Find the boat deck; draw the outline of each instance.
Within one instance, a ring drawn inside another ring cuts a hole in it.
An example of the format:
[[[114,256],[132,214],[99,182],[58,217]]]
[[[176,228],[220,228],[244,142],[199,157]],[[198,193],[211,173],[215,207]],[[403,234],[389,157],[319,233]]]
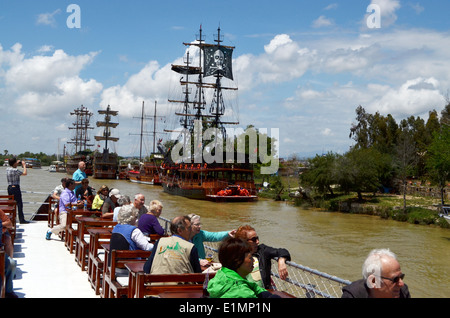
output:
[[[51,240],[47,241],[45,235],[48,228],[47,222],[39,221],[31,221],[31,224],[17,224],[17,234],[14,246],[14,258],[17,262],[16,279],[13,280],[14,292],[21,298],[100,298],[91,287],[86,271],[82,271],[75,261],[74,255],[69,253],[64,244],[57,236],[53,235]]]

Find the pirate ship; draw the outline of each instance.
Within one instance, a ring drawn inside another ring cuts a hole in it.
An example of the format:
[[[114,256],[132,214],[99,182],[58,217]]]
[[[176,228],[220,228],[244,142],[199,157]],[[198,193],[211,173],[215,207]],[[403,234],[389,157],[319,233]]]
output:
[[[162,185],[165,192],[174,195],[178,195],[194,199],[207,199],[217,201],[251,201],[257,199],[252,166],[249,162],[235,163],[235,148],[226,150],[233,152],[231,157],[221,149],[227,136],[226,126],[239,124],[236,109],[227,108],[225,95],[236,92],[237,88],[234,83],[232,68],[232,55],[234,47],[222,45],[223,37],[219,28],[213,44],[209,44],[204,41],[201,26],[198,38],[193,43],[182,43],[188,48],[184,61],[184,65],[172,65],[172,70],[181,76],[179,83],[181,88],[181,95],[176,99],[169,99],[169,103],[176,105],[174,113],[177,117],[179,128],[175,130],[166,129],[166,132],[175,133],[176,139],[164,145],[160,141],[157,146],[164,157],[161,179]],[[214,131],[214,136],[211,143],[205,144],[201,138],[206,131]],[[228,161],[223,158],[233,158]],[[194,53],[194,60],[190,57]]]

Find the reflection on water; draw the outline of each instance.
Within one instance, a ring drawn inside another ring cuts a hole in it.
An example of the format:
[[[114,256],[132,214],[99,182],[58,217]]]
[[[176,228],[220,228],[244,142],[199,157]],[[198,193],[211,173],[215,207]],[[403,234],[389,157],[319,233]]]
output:
[[[192,200],[164,193],[160,186],[141,185],[122,180],[100,180],[90,178],[90,185],[98,190],[102,184],[118,188],[122,194],[128,194],[131,198],[138,193],[144,193],[147,205],[152,199],[159,199],[164,205],[163,216],[169,219],[177,215],[193,213],[199,214],[202,218],[203,229],[211,231],[230,230],[244,224],[250,224],[257,230],[262,243],[277,247],[285,247],[290,251],[294,262],[351,281],[361,278],[361,266],[369,251],[374,248],[389,248],[397,254],[403,271],[406,275],[405,281],[408,285],[413,297],[450,297],[450,230],[426,226],[420,226],[382,219],[372,216],[329,213],[295,207],[287,203],[262,200],[251,203],[216,203],[205,201]],[[29,169],[29,175],[21,178],[22,191],[50,193],[65,174],[47,172],[44,168],[40,170]],[[24,194],[24,201],[41,202],[47,197],[41,194]],[[6,189],[6,177],[3,167],[0,171],[0,189]],[[25,208],[25,214],[31,216],[39,206],[27,204]]]

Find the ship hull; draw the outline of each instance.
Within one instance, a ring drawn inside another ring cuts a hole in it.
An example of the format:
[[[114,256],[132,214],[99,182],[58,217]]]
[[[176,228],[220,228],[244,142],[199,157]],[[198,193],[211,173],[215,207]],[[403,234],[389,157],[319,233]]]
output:
[[[97,152],[94,154],[93,171],[93,177],[97,179],[117,179],[118,163],[118,156],[114,153],[109,153],[105,150],[103,153]]]

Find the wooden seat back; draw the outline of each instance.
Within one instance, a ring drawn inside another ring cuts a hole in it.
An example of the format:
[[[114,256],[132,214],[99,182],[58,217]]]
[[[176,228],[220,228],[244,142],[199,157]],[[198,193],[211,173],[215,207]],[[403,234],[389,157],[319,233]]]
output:
[[[174,291],[202,290],[206,279],[210,279],[214,277],[216,273],[196,273],[174,274],[152,274],[138,273],[136,281],[136,290],[135,294],[137,298],[142,298],[150,296],[157,296],[163,292]]]
[[[107,248],[105,244],[101,245],[104,247],[106,252],[105,256],[103,276],[103,289],[102,293],[104,298],[113,298],[128,297],[128,286],[123,286],[117,281],[116,270],[119,269],[126,269],[125,264],[128,263],[141,262],[145,262],[150,255],[151,255],[151,251],[135,250],[110,250],[109,245]],[[110,266],[107,265],[110,259]]]

